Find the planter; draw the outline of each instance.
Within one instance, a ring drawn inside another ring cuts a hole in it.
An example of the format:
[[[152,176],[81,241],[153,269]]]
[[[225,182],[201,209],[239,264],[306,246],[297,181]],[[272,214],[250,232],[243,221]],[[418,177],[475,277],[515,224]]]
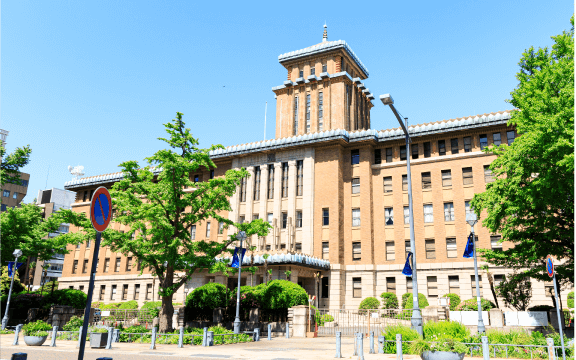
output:
[[[105,348],[107,344],[108,338],[108,333],[91,333],[90,336],[90,347],[93,348]]]
[[[426,351],[421,354],[421,356],[422,360],[463,360],[465,355],[465,353],[446,352],[442,351]]]
[[[25,342],[27,346],[39,346],[43,345],[47,338],[47,336],[24,336],[24,342]]]

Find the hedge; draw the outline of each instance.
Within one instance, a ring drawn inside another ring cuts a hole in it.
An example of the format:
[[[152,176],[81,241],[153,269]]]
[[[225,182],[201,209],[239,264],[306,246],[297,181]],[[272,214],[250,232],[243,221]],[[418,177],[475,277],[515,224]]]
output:
[[[380,302],[377,298],[373,297],[368,297],[363,300],[362,301],[359,306],[359,310],[376,309],[380,308]]]
[[[226,289],[224,285],[217,283],[208,283],[195,289],[187,296],[185,304],[187,308],[203,308],[212,309],[226,306]]]
[[[574,291],[570,291],[567,297],[567,304],[569,308],[573,310],[574,308]]]
[[[445,296],[448,297],[450,300],[450,310],[453,311],[455,310],[457,306],[461,303],[461,299],[458,294],[453,293],[449,293]]]
[[[405,309],[413,309],[412,293],[406,293],[402,295],[402,308]],[[422,293],[418,293],[418,298],[419,308],[421,309],[426,307],[430,305],[429,304],[426,298]]]
[[[261,301],[262,307],[266,309],[285,309],[299,305],[308,305],[308,296],[305,290],[299,285],[287,280],[273,280],[266,285],[265,283],[257,286],[256,292],[262,294]]]
[[[399,304],[398,301],[398,297],[393,293],[389,292],[385,292],[380,295],[382,299],[382,309],[398,309]]]
[[[475,299],[469,299],[462,302],[456,307],[456,311],[478,311],[477,300]],[[494,303],[490,301],[483,298],[481,300],[482,311],[488,311],[496,307]]]

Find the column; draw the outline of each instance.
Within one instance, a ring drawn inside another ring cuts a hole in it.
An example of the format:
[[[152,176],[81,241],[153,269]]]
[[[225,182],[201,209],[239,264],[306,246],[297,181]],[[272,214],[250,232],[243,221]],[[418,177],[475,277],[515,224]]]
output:
[[[303,204],[302,215],[303,219],[302,228],[302,252],[310,255],[314,255],[314,231],[313,227],[314,221],[314,200],[315,196],[314,189],[314,164],[315,152],[314,148],[308,148],[303,162]]]
[[[250,176],[246,180],[246,203],[245,218],[248,222],[252,220],[253,209],[254,197],[254,180],[255,182],[254,173],[254,166],[250,166],[246,168]]]
[[[294,243],[294,232],[296,221],[296,160],[290,160],[288,163],[289,167],[288,188],[288,217],[291,219],[290,224],[291,225],[290,229],[287,229],[286,235],[286,251],[293,251]]]
[[[273,214],[273,218],[276,219],[276,227],[274,232],[274,236],[271,249],[275,250],[279,250],[280,246],[279,242],[281,225],[281,205],[282,199],[281,195],[282,179],[282,162],[278,162],[274,164],[275,177],[274,178],[274,197]]]
[[[267,212],[268,192],[267,194],[268,186],[268,164],[262,164],[261,167],[261,171],[260,194],[260,218],[267,221]],[[269,234],[268,236],[263,239],[260,250],[265,250],[266,240],[271,238]],[[273,229],[268,233],[273,235]]]

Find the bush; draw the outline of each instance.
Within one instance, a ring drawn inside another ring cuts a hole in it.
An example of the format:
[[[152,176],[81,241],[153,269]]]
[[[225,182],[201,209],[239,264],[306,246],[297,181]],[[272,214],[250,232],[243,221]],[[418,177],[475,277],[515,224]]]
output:
[[[396,294],[389,292],[385,292],[380,295],[380,296],[382,300],[382,309],[398,309],[399,304],[398,303],[398,299],[396,295]]]
[[[100,307],[101,310],[111,310],[118,309],[121,304],[122,303],[111,303],[107,304],[102,304]]]
[[[436,322],[430,321],[425,323],[423,328],[424,336],[425,338],[430,340],[434,338],[443,339],[447,338],[452,339],[459,341],[463,341],[465,339],[470,335],[470,331],[462,324],[458,322],[448,321],[442,321]]]
[[[412,293],[404,293],[402,297],[402,308],[405,309],[412,309],[413,307],[412,297]],[[418,298],[419,308],[422,309],[428,306],[429,306],[429,304],[426,298],[422,293],[418,293]]]
[[[382,334],[386,340],[395,340],[397,334],[401,334],[403,339],[402,345],[403,353],[407,354],[409,350],[410,344],[408,341],[412,341],[417,340],[421,338],[416,330],[414,330],[407,326],[399,325],[394,325],[386,327]],[[385,354],[396,354],[396,342],[385,342],[384,349]]]
[[[567,304],[569,308],[573,310],[574,308],[574,291],[572,291],[568,293],[567,300]]]
[[[535,305],[537,306],[533,306],[527,309],[527,311],[548,311],[556,309],[553,306],[549,305]]]
[[[63,327],[64,332],[65,331],[78,331],[79,328],[83,326],[83,317],[78,316],[74,316],[70,318],[70,319]]]
[[[257,291],[262,291],[262,306],[266,309],[285,309],[299,305],[308,305],[308,296],[305,290],[299,285],[287,280],[274,280],[266,284],[257,285]]]
[[[475,299],[469,299],[462,302],[456,307],[456,311],[477,311],[478,309],[477,304],[477,300]],[[483,298],[481,300],[482,311],[488,311],[496,307],[495,304],[490,301]]]
[[[208,283],[204,285],[195,289],[187,296],[185,304],[187,308],[203,308],[212,309],[226,306],[226,289],[224,285],[217,283]]]
[[[324,315],[315,316],[315,319],[318,325],[318,326],[322,326],[326,323],[329,322],[333,322],[334,320],[333,316],[329,314],[322,314]]]
[[[461,299],[459,296],[459,295],[453,293],[449,293],[445,296],[450,299],[450,310],[454,311],[459,304],[461,303]]]
[[[52,329],[51,325],[50,325],[45,322],[41,320],[39,320],[35,322],[31,322],[23,326],[22,329],[25,336],[46,336],[48,335],[48,331]]]
[[[87,295],[83,291],[74,289],[59,289],[61,290],[56,290],[52,293],[48,292],[44,294],[42,302],[44,303],[44,308],[47,305],[60,305],[71,306],[77,309],[84,309],[86,305]]]
[[[380,308],[380,302],[377,298],[373,297],[368,297],[363,300],[362,301],[359,306],[359,310],[376,309]],[[359,314],[364,314],[367,312],[363,311],[359,311]]]
[[[138,309],[138,302],[135,300],[124,302],[119,304],[121,305],[117,308],[120,309]]]

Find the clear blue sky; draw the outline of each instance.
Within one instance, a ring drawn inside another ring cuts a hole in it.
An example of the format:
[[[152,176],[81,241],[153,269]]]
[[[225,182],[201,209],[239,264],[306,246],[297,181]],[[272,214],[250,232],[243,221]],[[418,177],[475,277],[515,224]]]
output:
[[[135,1],[21,1],[1,2],[1,89],[0,128],[10,131],[7,149],[30,144],[33,150],[30,164],[22,170],[32,174],[26,202],[35,198],[39,189],[63,186],[71,177],[67,165],[85,165],[86,176],[115,172],[123,160],[141,160],[163,146],[156,138],[164,135],[162,124],[175,116],[176,111],[183,111],[185,120],[203,146],[219,143],[225,146],[261,140],[263,136],[264,106],[268,102],[268,138],[274,137],[275,103],[271,87],[281,85],[287,73],[277,60],[278,55],[321,42],[324,20],[328,25],[329,40],[346,40],[368,69],[371,76],[364,82],[375,96],[391,92],[399,109],[413,124],[502,110],[512,108],[505,101],[517,83],[515,78],[521,53],[530,46],[551,46],[551,37],[570,27],[569,19],[574,10],[572,1],[458,1],[446,2],[414,1],[340,2],[263,2],[255,5],[249,2]],[[397,126],[393,114],[378,101],[374,101],[372,128],[381,129]]]

